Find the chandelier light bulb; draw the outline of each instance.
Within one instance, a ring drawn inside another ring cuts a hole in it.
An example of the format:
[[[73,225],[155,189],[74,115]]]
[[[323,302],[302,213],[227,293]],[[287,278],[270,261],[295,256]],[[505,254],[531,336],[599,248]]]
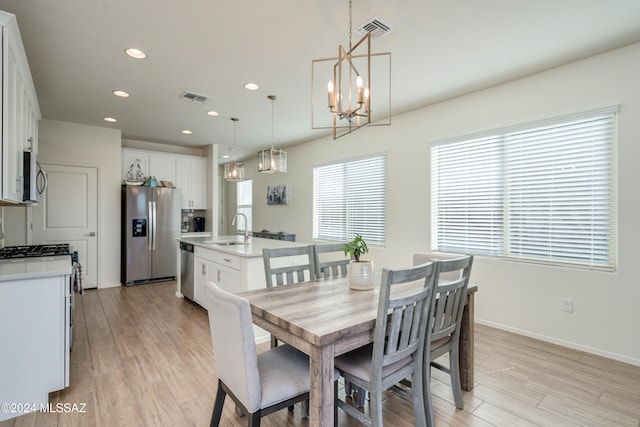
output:
[[[329,80],[327,85],[328,95],[328,104],[329,108],[331,108],[335,107],[335,99],[334,88],[334,84],[333,80]]]
[[[362,78],[359,74],[356,79],[357,93],[357,101],[360,105],[364,103],[363,86],[363,80]]]

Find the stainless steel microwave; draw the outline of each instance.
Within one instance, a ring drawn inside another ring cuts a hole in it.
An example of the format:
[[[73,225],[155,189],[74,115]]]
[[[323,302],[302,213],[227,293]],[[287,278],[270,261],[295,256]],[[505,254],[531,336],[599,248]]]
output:
[[[27,204],[36,203],[37,201],[36,197],[37,191],[36,184],[38,171],[37,168],[36,155],[30,151],[23,151],[23,203]]]

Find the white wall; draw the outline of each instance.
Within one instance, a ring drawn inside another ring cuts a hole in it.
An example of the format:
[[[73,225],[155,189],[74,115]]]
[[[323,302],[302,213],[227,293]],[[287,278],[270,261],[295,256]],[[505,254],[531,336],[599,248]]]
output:
[[[265,229],[297,233],[297,241],[312,242],[312,167],[320,163],[384,151],[388,154],[387,245],[383,248],[374,248],[369,256],[379,266],[397,267],[410,264],[412,252],[430,250],[429,155],[431,141],[613,105],[620,104],[618,143],[618,270],[608,273],[503,261],[481,257],[476,257],[472,279],[478,286],[476,321],[640,365],[640,340],[638,336],[640,292],[640,229],[637,225],[637,213],[640,209],[640,169],[637,164],[640,157],[640,44],[636,44],[531,76],[393,117],[391,126],[364,128],[335,141],[325,137],[288,150],[288,170],[286,174],[266,175],[257,173],[257,158],[246,162],[247,175],[254,180],[254,230]],[[289,184],[290,201],[288,206],[266,206],[266,186],[277,184]],[[561,312],[562,297],[574,298],[574,314]],[[235,212],[235,199],[229,197],[225,212],[229,216]],[[235,185],[227,183],[227,193],[233,198]]]
[[[61,162],[73,165],[89,165],[98,167],[99,204],[98,221],[98,257],[99,261],[98,280],[98,287],[118,286],[120,282],[120,205],[121,163],[121,134],[120,130],[49,120],[42,120],[39,124],[39,162]]]

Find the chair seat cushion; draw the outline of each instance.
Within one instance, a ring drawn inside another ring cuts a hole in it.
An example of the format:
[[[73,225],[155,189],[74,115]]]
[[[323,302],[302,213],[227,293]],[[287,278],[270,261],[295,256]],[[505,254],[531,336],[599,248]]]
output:
[[[337,357],[335,358],[335,366],[341,373],[356,377],[368,382],[371,382],[371,370],[373,343],[372,343]],[[400,360],[384,367],[382,371],[382,378],[394,372],[411,363],[412,357],[408,356]]]
[[[258,368],[261,382],[262,408],[268,407],[309,391],[310,385],[309,359],[307,355],[288,345],[281,345],[274,348],[258,354]]]

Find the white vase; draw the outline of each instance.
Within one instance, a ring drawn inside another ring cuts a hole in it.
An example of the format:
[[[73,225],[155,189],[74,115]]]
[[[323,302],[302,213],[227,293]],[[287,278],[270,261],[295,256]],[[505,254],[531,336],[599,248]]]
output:
[[[349,271],[348,280],[350,288],[356,290],[368,290],[373,289],[375,285],[374,281],[375,277],[373,261],[363,261],[357,262],[353,259],[349,266]]]

